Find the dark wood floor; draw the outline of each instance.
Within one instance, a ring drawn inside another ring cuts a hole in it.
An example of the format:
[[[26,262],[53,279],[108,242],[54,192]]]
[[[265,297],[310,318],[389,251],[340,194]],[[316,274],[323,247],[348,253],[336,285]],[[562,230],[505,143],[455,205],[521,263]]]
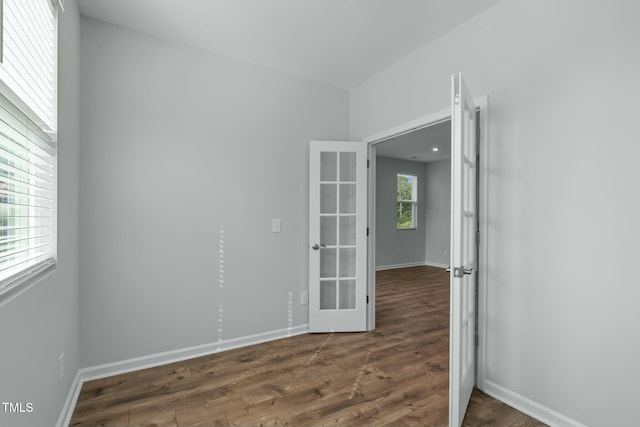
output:
[[[307,334],[154,368],[84,383],[70,424],[74,426],[220,426],[349,425],[446,426],[448,415],[449,276],[442,270],[427,266],[377,272],[377,329],[365,333]],[[545,425],[476,390],[473,395],[464,422],[465,426],[542,426]]]

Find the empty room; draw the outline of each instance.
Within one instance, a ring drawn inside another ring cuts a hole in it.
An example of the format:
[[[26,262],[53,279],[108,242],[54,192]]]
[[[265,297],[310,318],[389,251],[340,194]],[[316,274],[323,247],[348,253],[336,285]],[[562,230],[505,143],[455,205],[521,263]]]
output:
[[[0,0],[0,426],[391,425],[472,426],[476,425],[625,426],[638,424],[633,385],[640,379],[639,309],[640,290],[629,276],[637,257],[636,155],[640,156],[634,113],[640,86],[640,5],[630,0],[461,0],[182,0]],[[404,153],[390,141],[441,128],[452,154],[427,160],[431,145]]]

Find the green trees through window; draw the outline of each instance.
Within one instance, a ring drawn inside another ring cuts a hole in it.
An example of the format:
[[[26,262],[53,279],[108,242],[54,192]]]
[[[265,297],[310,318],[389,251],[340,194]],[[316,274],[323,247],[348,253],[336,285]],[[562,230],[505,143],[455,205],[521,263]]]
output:
[[[417,227],[416,216],[417,218],[417,176],[406,174],[397,174],[397,229],[412,229]]]

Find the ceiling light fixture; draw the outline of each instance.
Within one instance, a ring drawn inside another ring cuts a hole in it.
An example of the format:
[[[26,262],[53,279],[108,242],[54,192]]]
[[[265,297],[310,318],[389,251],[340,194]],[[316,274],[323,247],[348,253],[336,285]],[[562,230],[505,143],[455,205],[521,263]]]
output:
[[[439,148],[437,147],[433,147],[432,150],[434,152],[438,152],[439,150]]]

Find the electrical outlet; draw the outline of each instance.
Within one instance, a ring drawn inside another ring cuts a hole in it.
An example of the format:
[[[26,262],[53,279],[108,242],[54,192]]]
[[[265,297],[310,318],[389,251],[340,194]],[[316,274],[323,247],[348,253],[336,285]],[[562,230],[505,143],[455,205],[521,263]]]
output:
[[[305,291],[303,293],[302,291],[300,295],[301,297],[301,305],[308,305],[309,303],[309,292]]]
[[[273,219],[272,222],[272,232],[275,233],[280,233],[281,231],[281,219]]]
[[[59,381],[63,381],[62,380],[64,376],[64,353],[61,353],[59,357]]]

